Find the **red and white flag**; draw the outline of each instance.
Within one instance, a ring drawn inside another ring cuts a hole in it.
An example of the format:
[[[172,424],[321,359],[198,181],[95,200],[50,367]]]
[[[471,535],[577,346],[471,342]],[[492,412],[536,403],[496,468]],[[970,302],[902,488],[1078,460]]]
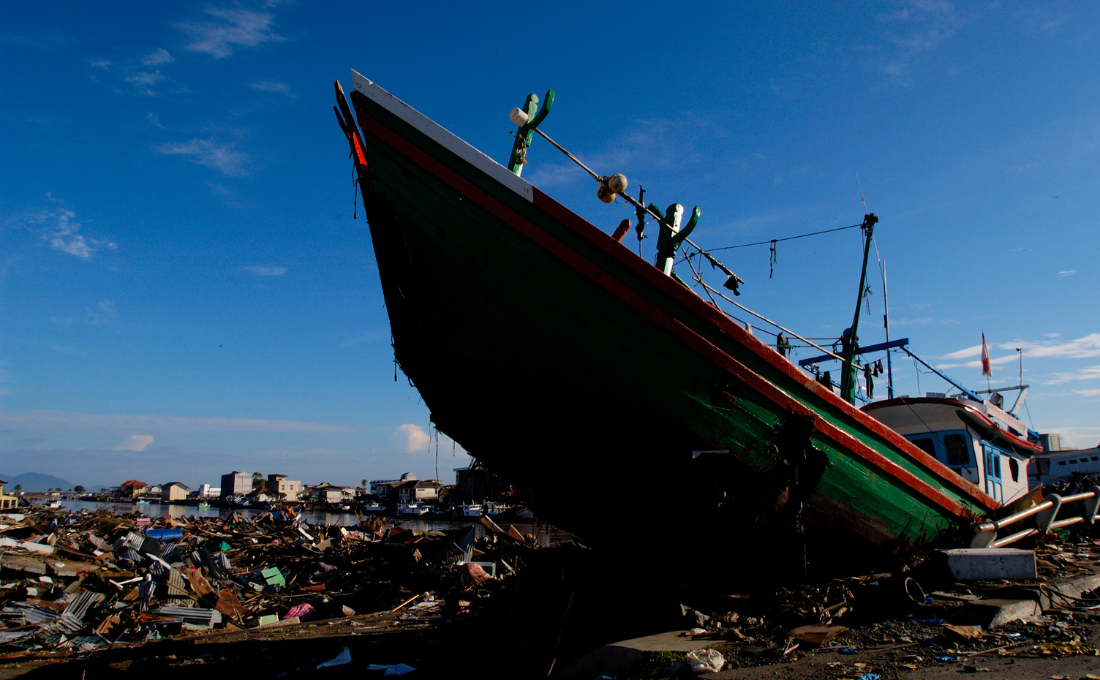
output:
[[[981,361],[982,373],[983,377],[991,377],[992,373],[991,368],[991,363],[988,346],[983,331],[982,336]]]

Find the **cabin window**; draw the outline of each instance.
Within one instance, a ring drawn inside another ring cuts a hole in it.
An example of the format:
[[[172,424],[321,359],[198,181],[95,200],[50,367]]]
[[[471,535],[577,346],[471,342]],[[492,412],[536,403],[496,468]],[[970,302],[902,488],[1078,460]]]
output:
[[[1018,462],[1014,459],[1009,458],[1009,469],[1011,477],[1013,482],[1018,482],[1019,467]]]
[[[966,437],[960,434],[949,434],[944,436],[944,444],[948,466],[965,466],[970,464],[970,453],[967,444]]]
[[[1098,457],[1097,456],[1093,456],[1089,459],[1092,461],[1098,461]]]
[[[934,458],[936,453],[934,442],[931,438],[923,438],[912,440],[912,442],[920,449]]]
[[[1058,461],[1058,465],[1064,466],[1067,463],[1064,461]]]
[[[1077,460],[1075,459],[1070,459],[1069,462],[1071,464],[1076,464],[1077,462]]]

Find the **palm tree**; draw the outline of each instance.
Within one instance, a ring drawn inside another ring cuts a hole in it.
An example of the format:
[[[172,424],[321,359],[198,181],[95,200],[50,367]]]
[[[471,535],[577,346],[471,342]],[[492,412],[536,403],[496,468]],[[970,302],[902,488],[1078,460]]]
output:
[[[16,492],[20,492],[22,491],[22,487],[21,484],[15,484],[17,485],[13,488]]]

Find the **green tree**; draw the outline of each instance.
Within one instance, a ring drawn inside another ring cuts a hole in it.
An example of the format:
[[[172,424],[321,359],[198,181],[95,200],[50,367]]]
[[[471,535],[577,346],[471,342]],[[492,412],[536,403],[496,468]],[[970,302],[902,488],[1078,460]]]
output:
[[[21,484],[15,484],[17,485],[13,488],[16,492],[20,492],[22,491],[22,487]]]
[[[257,488],[265,488],[266,484],[263,473],[258,471],[257,471],[252,474],[253,480],[252,485],[254,489]]]
[[[77,485],[73,489],[75,493],[79,493],[82,494],[86,492],[86,488],[81,485]]]

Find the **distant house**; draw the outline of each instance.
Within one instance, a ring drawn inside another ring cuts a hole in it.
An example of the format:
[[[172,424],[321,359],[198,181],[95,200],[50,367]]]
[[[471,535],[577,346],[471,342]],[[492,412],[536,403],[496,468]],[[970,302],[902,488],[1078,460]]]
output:
[[[16,507],[17,501],[18,499],[14,496],[3,495],[3,487],[7,482],[0,479],[0,510],[13,508]]]
[[[126,480],[118,487],[119,491],[118,495],[125,498],[134,498],[139,496],[148,492],[148,485],[144,482],[136,480]]]
[[[154,484],[147,489],[146,494],[151,495],[155,495],[160,496],[163,490],[163,486]]]
[[[340,486],[328,485],[318,489],[319,499],[329,503],[343,503],[352,499],[354,495],[354,489],[350,487]]]
[[[245,496],[252,492],[253,484],[252,482],[253,478],[250,473],[237,471],[233,471],[232,473],[221,475],[221,497],[234,496]]]
[[[393,502],[396,498],[396,488],[410,481],[416,481],[418,478],[415,473],[404,473],[399,480],[374,480],[370,481],[370,492],[380,500],[389,502]]]
[[[276,474],[268,475],[267,488],[270,492],[280,494],[287,501],[293,502],[298,500],[299,495],[302,491],[302,485],[300,481],[294,480],[287,480],[286,475]]]
[[[189,487],[181,482],[171,482],[162,485],[161,499],[166,501],[183,500],[188,497]]]
[[[196,495],[201,498],[215,498],[220,496],[221,489],[219,487],[215,487],[209,484],[202,484],[197,491]]]
[[[438,499],[440,495],[440,491],[444,485],[437,480],[412,480],[404,483],[396,487],[397,500],[402,503],[409,503],[421,501],[433,501]]]

